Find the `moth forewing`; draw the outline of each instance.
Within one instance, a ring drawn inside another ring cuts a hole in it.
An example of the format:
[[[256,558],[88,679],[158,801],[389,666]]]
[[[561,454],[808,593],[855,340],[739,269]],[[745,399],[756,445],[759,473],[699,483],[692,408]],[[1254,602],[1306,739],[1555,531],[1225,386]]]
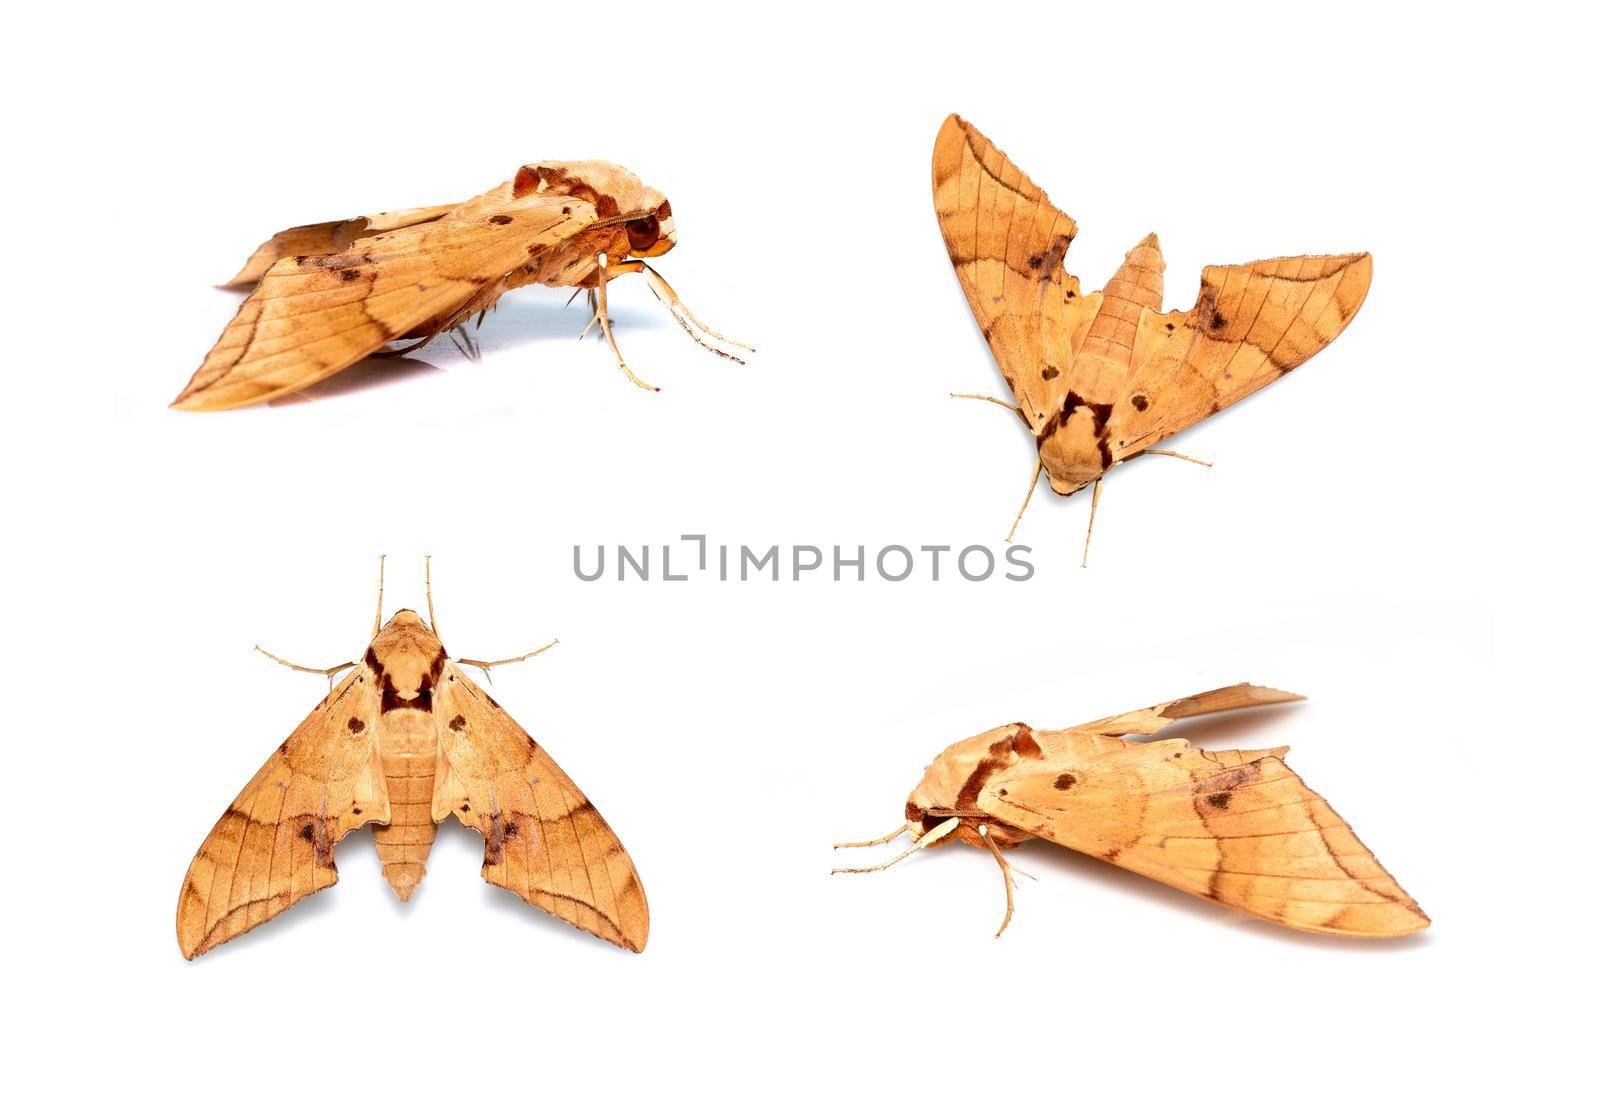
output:
[[[1288,749],[1202,750],[1179,738],[1132,742],[1125,734],[1157,733],[1180,718],[1295,700],[1294,694],[1242,684],[1060,731],[1037,731],[1019,722],[958,742],[937,756],[909,797],[906,814],[911,835],[925,838],[935,830],[992,852],[1007,877],[1007,923],[1010,919],[1010,870],[1002,852],[1031,838],[1043,838],[1263,919],[1307,931],[1361,937],[1389,937],[1413,933],[1427,926],[1428,918],[1326,802],[1310,790],[1283,761]]]

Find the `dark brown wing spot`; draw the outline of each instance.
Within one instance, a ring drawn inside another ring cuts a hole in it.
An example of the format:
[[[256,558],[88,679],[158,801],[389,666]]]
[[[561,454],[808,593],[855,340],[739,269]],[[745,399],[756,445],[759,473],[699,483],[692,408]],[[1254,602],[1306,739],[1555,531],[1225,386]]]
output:
[[[1226,809],[1231,799],[1231,792],[1224,791],[1207,796],[1208,803],[1213,807],[1219,809]]]
[[[1142,394],[1136,394],[1131,397],[1131,402],[1136,411],[1143,412],[1148,409],[1149,403],[1147,397]]]
[[[351,717],[347,723],[347,728],[351,734],[360,734],[365,728],[365,723],[359,718],[355,717]]]
[[[504,214],[495,214],[488,219],[490,224],[499,225],[509,224],[513,220],[511,216]]]
[[[449,723],[449,728],[454,731],[458,732],[464,729],[467,723],[463,715],[458,714],[453,717]]]
[[[1057,776],[1052,785],[1058,790],[1070,790],[1078,782],[1076,777],[1073,773],[1065,772]]]
[[[1059,369],[1052,365],[1047,365],[1041,371],[1041,378],[1047,382],[1056,378],[1060,375]]]

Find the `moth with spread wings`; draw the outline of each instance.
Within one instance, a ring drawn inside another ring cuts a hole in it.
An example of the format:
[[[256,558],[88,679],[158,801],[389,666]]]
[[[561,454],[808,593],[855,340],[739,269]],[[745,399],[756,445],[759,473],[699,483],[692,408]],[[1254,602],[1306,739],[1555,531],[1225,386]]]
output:
[[[422,878],[439,822],[452,814],[485,837],[483,877],[581,929],[636,952],[644,950],[649,924],[645,894],[630,857],[598,811],[538,743],[462,671],[463,664],[485,668],[518,660],[484,661],[448,657],[432,622],[431,591],[427,624],[412,610],[401,610],[383,626],[381,583],[373,637],[361,660],[314,672],[330,676],[351,670],[278,749],[228,808],[197,852],[181,888],[176,930],[183,956],[194,957],[263,923],[305,897],[338,881],[332,849],[346,834],[371,822],[384,876],[400,901],[407,901]]]
[[[1154,233],[1135,246],[1103,291],[1086,294],[1062,263],[1077,228],[1010,160],[972,125],[951,114],[937,135],[932,164],[933,197],[945,244],[966,298],[1015,397],[1015,406],[992,396],[978,396],[1013,410],[1036,437],[1037,459],[1027,494],[1030,499],[1042,471],[1056,493],[1067,496],[1093,482],[1090,526],[1102,477],[1113,465],[1145,453],[1187,457],[1154,446],[1289,372],[1331,342],[1358,312],[1370,284],[1372,262],[1367,254],[1286,257],[1204,269],[1197,303],[1188,311],[1162,312],[1164,262]]]
[[[646,258],[660,256],[677,243],[671,207],[664,196],[618,165],[596,161],[523,165],[512,180],[464,203],[405,210],[287,229],[262,244],[228,285],[255,288],[172,406],[188,410],[220,410],[271,400],[327,378],[368,356],[397,354],[455,330],[469,356],[477,352],[464,324],[487,313],[506,291],[532,283],[588,291],[593,316],[584,332],[598,324],[624,373],[638,386],[657,390],[634,375],[618,350],[607,311],[607,282],[637,272],[695,341],[728,360],[743,361],[705,341],[701,334],[748,349],[700,323]],[[388,342],[418,339],[406,349],[384,350]]]
[[[1298,695],[1241,684],[1058,731],[1035,730],[1018,722],[949,745],[929,766],[905,806],[905,823],[890,835],[870,842],[841,843],[837,848],[880,845],[909,832],[915,843],[884,865],[833,871],[874,873],[917,851],[957,839],[991,853],[1003,871],[1007,907],[997,937],[1012,917],[1012,871],[1003,853],[1033,838],[1045,839],[1262,919],[1305,931],[1356,937],[1392,937],[1412,934],[1430,925],[1428,918],[1326,801],[1308,788],[1283,760],[1288,749],[1202,751],[1184,739],[1131,740],[1129,735],[1158,735],[1179,719],[1298,700]]]

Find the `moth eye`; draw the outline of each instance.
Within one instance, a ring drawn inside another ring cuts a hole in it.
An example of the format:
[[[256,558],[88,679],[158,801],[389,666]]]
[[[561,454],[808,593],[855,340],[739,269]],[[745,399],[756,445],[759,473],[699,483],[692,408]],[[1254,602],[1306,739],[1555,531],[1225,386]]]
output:
[[[626,230],[630,245],[635,250],[642,250],[652,247],[659,238],[659,221],[652,215],[626,223]]]

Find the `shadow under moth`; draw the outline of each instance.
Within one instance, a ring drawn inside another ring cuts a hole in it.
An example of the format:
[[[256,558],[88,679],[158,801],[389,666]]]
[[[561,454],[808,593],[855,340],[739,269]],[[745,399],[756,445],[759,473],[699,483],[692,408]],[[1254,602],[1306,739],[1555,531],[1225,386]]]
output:
[[[1207,751],[1180,738],[1134,741],[1129,735],[1158,734],[1181,718],[1299,700],[1299,696],[1244,683],[1059,731],[1036,731],[1018,722],[951,744],[929,765],[905,806],[906,823],[888,836],[868,842],[840,843],[835,849],[880,845],[909,833],[915,844],[886,863],[868,868],[837,868],[834,873],[879,872],[917,851],[957,839],[990,852],[1002,869],[1007,907],[997,937],[1013,917],[1012,870],[1003,853],[1034,837],[1045,839],[1262,919],[1302,930],[1353,937],[1396,937],[1428,927],[1429,919],[1325,800],[1311,791],[1282,760],[1289,749]]]
[[[274,753],[217,822],[189,866],[177,907],[177,936],[182,953],[189,959],[243,933],[338,880],[332,848],[351,831],[371,823],[383,874],[400,901],[407,901],[421,880],[438,824],[451,814],[485,837],[483,877],[581,929],[632,951],[643,951],[648,933],[648,909],[642,885],[624,846],[581,790],[499,704],[465,676],[462,666],[490,667],[530,657],[493,661],[449,658],[436,632],[429,589],[429,621],[403,609],[382,626],[382,580],[371,643],[359,661],[321,670],[284,665],[329,676],[350,670]]]
[[[1035,438],[1037,456],[1028,491],[1007,539],[1013,536],[1042,471],[1056,493],[1066,496],[1092,483],[1090,531],[1103,477],[1113,465],[1147,453],[1196,460],[1154,446],[1277,379],[1328,345],[1356,315],[1371,282],[1371,258],[1366,254],[1285,257],[1203,269],[1197,301],[1188,311],[1162,312],[1164,262],[1154,233],[1134,247],[1103,290],[1085,294],[1063,263],[1077,225],[971,124],[952,114],[938,132],[931,165],[934,203],[948,253],[967,301],[1015,398],[1015,405],[991,396],[958,393],[958,397],[988,400],[1015,412]]]
[[[464,324],[483,317],[506,291],[529,284],[586,290],[593,314],[583,333],[598,324],[623,372],[638,386],[657,391],[633,374],[616,345],[607,311],[607,282],[637,272],[695,341],[726,359],[743,361],[706,341],[705,336],[748,349],[704,326],[646,259],[666,253],[677,241],[668,199],[619,165],[596,161],[523,165],[512,179],[465,203],[409,209],[285,229],[261,245],[227,286],[254,288],[172,407],[201,411],[227,409],[274,399],[327,378],[370,355],[396,355],[452,331],[469,357],[477,352]],[[391,351],[382,347],[404,338],[415,344]]]

